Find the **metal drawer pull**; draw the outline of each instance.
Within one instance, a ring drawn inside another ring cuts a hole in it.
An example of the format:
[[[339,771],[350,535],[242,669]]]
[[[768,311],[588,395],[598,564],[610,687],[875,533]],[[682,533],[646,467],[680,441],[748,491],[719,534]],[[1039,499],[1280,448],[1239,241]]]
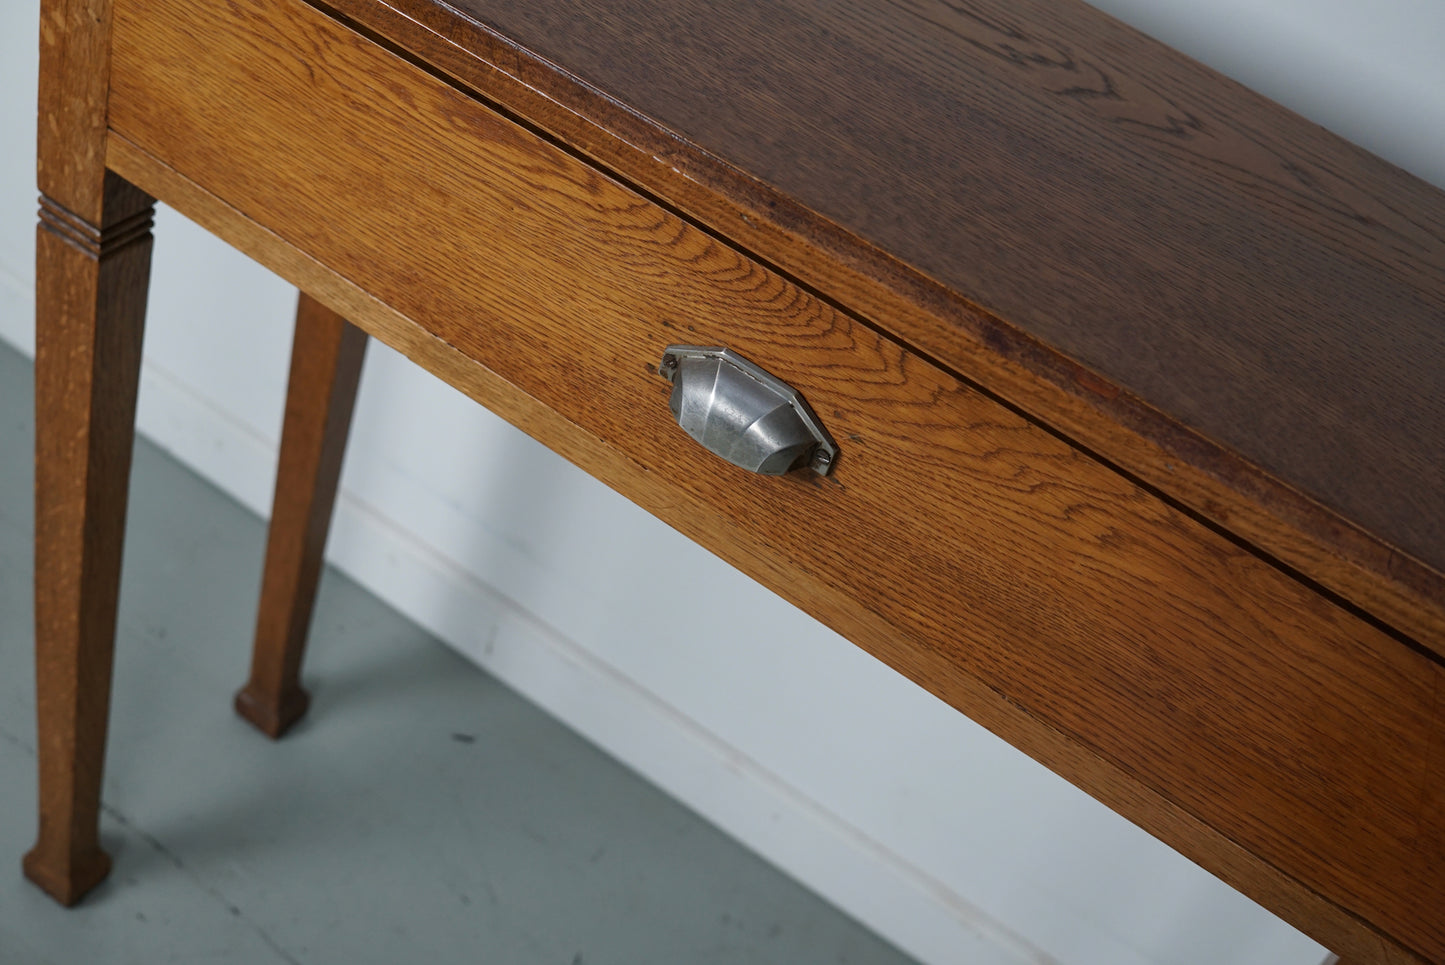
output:
[[[781,475],[806,465],[821,475],[829,473],[839,451],[830,436],[800,394],[784,382],[727,348],[671,345],[666,348],[658,372],[674,384],[668,403],[680,427],[712,453],[742,468],[762,474]]]

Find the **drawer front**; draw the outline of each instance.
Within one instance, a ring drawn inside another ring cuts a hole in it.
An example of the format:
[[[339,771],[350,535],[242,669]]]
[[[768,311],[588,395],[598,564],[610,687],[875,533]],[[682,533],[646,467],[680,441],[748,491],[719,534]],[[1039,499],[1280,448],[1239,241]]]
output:
[[[988,723],[1069,777],[1087,784],[1095,758],[1336,903],[1445,958],[1440,826],[1425,819],[1439,805],[1442,674],[1440,668],[1074,448],[803,288],[417,66],[296,0],[119,0],[116,13],[111,132],[317,260],[516,389],[542,419],[514,419],[569,456],[586,437],[591,469],[640,503],[968,714]],[[838,441],[842,453],[831,476],[756,477],[708,455],[671,422],[667,385],[654,372],[666,344],[726,345],[798,387]],[[1084,753],[1054,753],[1051,734]],[[485,385],[453,379],[485,402]],[[356,322],[386,337],[364,314]]]

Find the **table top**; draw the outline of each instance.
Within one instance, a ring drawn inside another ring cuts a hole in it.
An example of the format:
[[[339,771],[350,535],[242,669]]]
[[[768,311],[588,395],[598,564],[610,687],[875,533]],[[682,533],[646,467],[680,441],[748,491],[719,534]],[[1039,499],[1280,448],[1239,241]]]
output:
[[[199,9],[181,0],[120,0],[113,30],[106,165],[171,204],[1232,883],[1351,954],[1438,958],[1445,934],[1430,912],[1445,892],[1445,786],[1435,765],[1445,747],[1445,598],[1439,565],[1440,247],[1443,194],[1078,3],[990,6],[734,4],[721,11],[641,4],[458,8],[429,0],[249,0]],[[765,481],[678,446],[656,360],[677,340],[730,347],[789,379],[818,409],[843,450],[830,476]]]
[[[948,4],[929,0],[707,4],[651,1],[515,4],[476,0],[340,0],[339,7],[504,102],[667,202],[697,213],[724,198],[754,213],[734,236],[822,290],[801,251],[822,250],[857,273],[843,285],[885,289],[867,320],[1177,499],[1353,600],[1352,579],[1315,571],[1316,556],[1343,558],[1376,580],[1403,585],[1411,602],[1381,614],[1434,649],[1445,618],[1445,379],[1445,193],[1076,0]],[[1289,541],[1242,522],[1255,512],[1286,520],[1314,545],[1305,556],[1290,556]]]

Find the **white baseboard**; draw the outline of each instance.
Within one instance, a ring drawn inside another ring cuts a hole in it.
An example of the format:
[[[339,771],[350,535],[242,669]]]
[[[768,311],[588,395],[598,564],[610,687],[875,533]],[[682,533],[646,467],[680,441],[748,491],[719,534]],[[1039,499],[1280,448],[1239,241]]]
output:
[[[338,499],[327,560],[378,597],[742,843],[919,960],[934,965],[1016,965],[1053,961],[1006,928],[704,729],[660,698],[410,535],[381,512],[343,489]],[[266,441],[214,409],[166,372],[147,366],[144,378],[148,404],[139,423],[147,436],[259,515],[269,512],[275,454]]]
[[[658,696],[393,526],[372,508],[342,493],[331,550],[333,562],[366,587],[387,587],[385,598],[405,614],[416,601],[421,615],[445,614],[441,620],[416,620],[488,671],[759,854],[924,963],[1037,963],[1053,961],[1007,929],[733,747],[724,743]],[[438,594],[446,594],[447,606],[427,606]]]

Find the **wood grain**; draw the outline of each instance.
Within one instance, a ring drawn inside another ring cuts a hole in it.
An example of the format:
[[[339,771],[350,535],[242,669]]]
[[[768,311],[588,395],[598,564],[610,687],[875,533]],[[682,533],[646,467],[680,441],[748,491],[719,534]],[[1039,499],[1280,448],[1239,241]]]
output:
[[[119,135],[111,135],[108,156],[111,165],[235,247],[324,302],[412,360],[562,454],[595,477],[644,505],[693,540],[709,542],[720,557],[749,573],[758,572],[750,559],[725,537],[709,502],[679,491],[637,462],[618,458],[615,448],[552,410],[353,283]],[[1038,760],[1046,761],[1087,793],[1145,829],[1335,949],[1371,963],[1418,963],[1422,961],[1361,919],[1341,914],[1337,905],[1255,855],[1066,734],[1048,725],[981,681],[965,675],[952,681],[958,705],[968,706],[968,715]]]
[[[101,225],[107,214],[104,151],[109,74],[112,0],[42,0],[40,18],[37,148],[37,177],[40,193],[93,228]]]
[[[1214,857],[1214,844],[1231,842],[1254,855],[1262,891],[1311,905],[1305,926],[1337,947],[1412,949],[1437,956],[1445,939],[1429,911],[1444,901],[1439,828],[1421,821],[1421,802],[1439,794],[1427,744],[1442,727],[1440,667],[839,310],[299,3],[235,4],[220,10],[184,10],[175,0],[129,0],[117,23],[112,123],[119,144],[134,143],[389,307],[345,308],[359,322],[406,317],[426,331],[431,362],[482,395],[479,382],[515,386],[506,392],[525,428],[575,458],[580,446],[587,468],[961,709],[972,712],[993,692],[1029,721],[1004,734],[1068,776],[1088,784],[1093,759],[1129,777],[1130,792],[1155,803],[1146,827],[1168,824],[1157,801],[1179,808],[1192,827],[1212,829],[1180,844],[1238,882],[1237,864]],[[830,481],[760,480],[709,460],[670,424],[665,385],[651,373],[664,344],[681,340],[728,344],[801,388],[843,445],[843,457]],[[225,96],[224,117],[203,108]],[[436,361],[459,354],[482,366]]]
[[[111,861],[98,844],[98,823],[125,512],[151,244],[152,199],[104,168],[112,6],[110,0],[42,0],[40,14],[37,175],[42,194],[36,253],[36,446],[35,621],[39,827],[37,843],[24,859],[25,875],[64,905],[72,905],[107,875]]]
[[[724,12],[638,0],[623,4],[330,0],[343,11],[846,304],[878,326],[983,386],[1445,655],[1445,472],[1428,441],[1445,436],[1445,233],[1445,195],[1096,11],[1072,1],[730,4]]]
[[[310,698],[300,683],[300,672],[366,346],[366,335],[320,303],[302,293],[298,304],[274,501],[270,521],[250,678],[234,699],[237,712],[265,734],[276,740],[306,713]]]
[[[25,874],[62,904],[72,905],[107,875],[111,863],[98,842],[98,820],[108,715],[115,623],[151,244],[151,199],[112,173],[104,177],[98,228],[50,198],[43,198],[37,238],[35,597],[39,830],[37,843],[24,859]]]

